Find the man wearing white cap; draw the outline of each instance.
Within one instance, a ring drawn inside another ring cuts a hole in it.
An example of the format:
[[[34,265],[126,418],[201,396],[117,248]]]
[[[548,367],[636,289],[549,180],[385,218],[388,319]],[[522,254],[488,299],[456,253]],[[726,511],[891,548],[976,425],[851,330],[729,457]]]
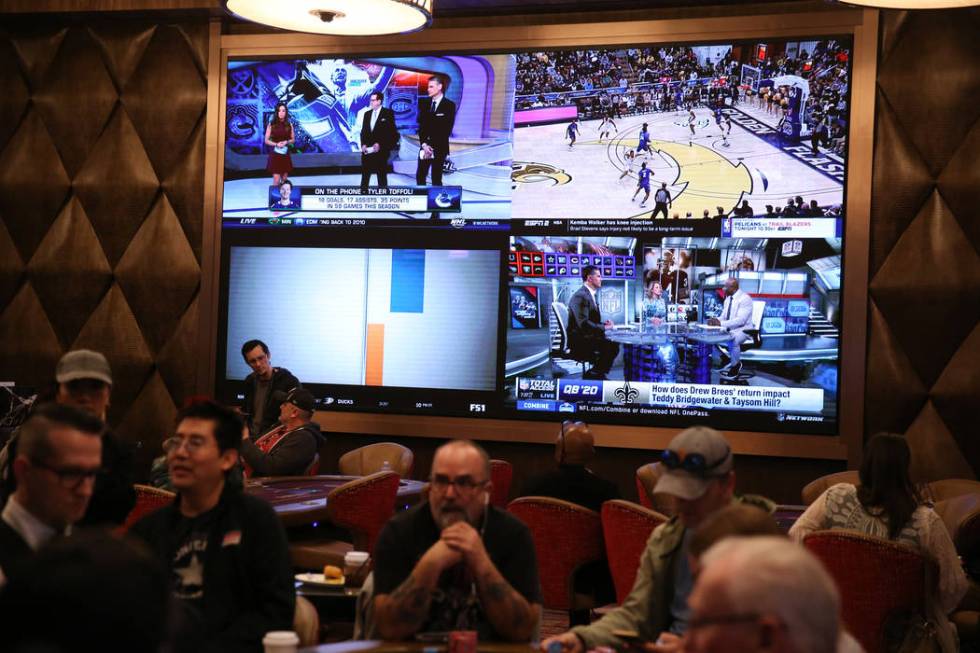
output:
[[[653,530],[642,556],[633,589],[621,606],[589,626],[580,626],[542,642],[542,650],[557,641],[567,653],[578,653],[604,645],[621,649],[630,644],[615,633],[634,631],[640,640],[648,643],[645,648],[647,653],[666,653],[680,650],[682,636],[687,627],[689,611],[686,601],[694,585],[687,554],[688,540],[707,517],[732,502],[735,483],[732,450],[722,434],[712,428],[697,426],[686,429],[672,439],[661,458],[665,471],[653,491],[676,497],[677,516]]]

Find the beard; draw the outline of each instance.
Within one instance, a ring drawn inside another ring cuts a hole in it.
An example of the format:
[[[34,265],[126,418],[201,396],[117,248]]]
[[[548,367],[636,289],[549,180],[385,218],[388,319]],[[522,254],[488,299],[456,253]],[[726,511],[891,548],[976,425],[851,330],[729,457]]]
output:
[[[436,519],[437,524],[441,531],[456,523],[461,522],[470,522],[469,517],[463,507],[456,505],[447,505],[439,509]]]

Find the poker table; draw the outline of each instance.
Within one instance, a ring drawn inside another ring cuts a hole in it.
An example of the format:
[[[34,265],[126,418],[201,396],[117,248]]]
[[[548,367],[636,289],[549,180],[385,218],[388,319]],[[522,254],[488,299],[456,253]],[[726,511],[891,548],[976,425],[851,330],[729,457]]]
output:
[[[440,653],[448,653],[448,647],[445,642],[437,641],[413,641],[389,642],[376,640],[352,641],[333,644],[327,644],[299,649],[300,653],[421,653],[430,650]],[[540,649],[528,643],[483,642],[479,641],[476,648],[478,653],[540,653]]]
[[[300,526],[327,519],[327,496],[333,490],[348,482],[362,477],[339,475],[261,477],[245,480],[245,492],[263,499],[270,503],[286,527]],[[402,478],[399,485],[396,509],[415,503],[420,498],[424,482]]]

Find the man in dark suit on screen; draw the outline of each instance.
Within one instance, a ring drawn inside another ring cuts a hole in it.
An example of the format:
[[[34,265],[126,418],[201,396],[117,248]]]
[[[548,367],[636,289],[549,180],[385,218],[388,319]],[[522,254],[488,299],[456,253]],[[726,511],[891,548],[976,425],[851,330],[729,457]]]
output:
[[[432,186],[441,186],[443,167],[449,152],[449,139],[454,125],[456,114],[456,104],[445,96],[444,92],[448,89],[449,79],[442,74],[435,74],[429,79],[427,89],[429,100],[420,102],[418,135],[420,144],[420,151],[415,183],[420,186],[426,185],[426,178],[431,167]]]
[[[605,338],[605,332],[614,327],[611,320],[602,320],[597,298],[597,294],[602,284],[601,270],[593,266],[585,266],[582,271],[583,286],[574,293],[569,303],[569,343],[574,355],[595,360],[593,367],[583,374],[583,378],[605,379],[619,351],[619,345]]]
[[[398,142],[399,136],[396,126],[394,112],[389,108],[383,107],[384,92],[374,90],[370,95],[370,108],[363,115],[360,138],[362,157],[361,192],[366,195],[371,174],[377,174],[378,188],[387,188],[387,174],[389,154]]]

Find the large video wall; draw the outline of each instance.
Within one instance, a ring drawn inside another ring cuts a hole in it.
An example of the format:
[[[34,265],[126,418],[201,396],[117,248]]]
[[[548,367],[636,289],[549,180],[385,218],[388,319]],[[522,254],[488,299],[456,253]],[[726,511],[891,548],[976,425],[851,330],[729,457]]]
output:
[[[321,409],[551,420],[575,416],[594,422],[673,426],[703,422],[730,429],[837,434],[841,283],[851,64],[850,36],[494,53],[229,60],[227,72],[224,163],[219,394],[233,402],[249,369],[237,352],[252,337],[268,342],[274,364],[288,368],[318,397]]]

